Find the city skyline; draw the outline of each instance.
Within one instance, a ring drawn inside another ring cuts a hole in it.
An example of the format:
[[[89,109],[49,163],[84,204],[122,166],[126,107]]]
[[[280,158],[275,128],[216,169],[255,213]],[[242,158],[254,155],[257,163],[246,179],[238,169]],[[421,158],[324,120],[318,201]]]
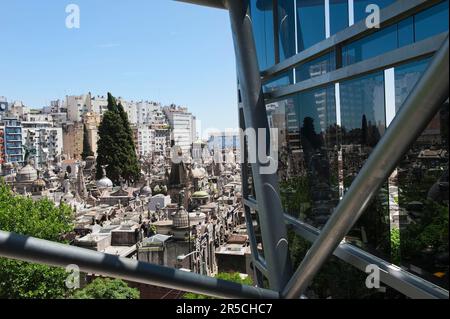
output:
[[[186,106],[208,126],[223,129],[236,126],[237,120],[236,76],[233,50],[226,12],[179,4],[169,1],[135,1],[131,6],[120,3],[111,4],[103,0],[89,1],[81,0],[76,3],[80,9],[80,29],[66,29],[65,22],[68,15],[65,10],[68,3],[54,3],[45,0],[38,4],[19,1],[12,3],[0,2],[0,12],[9,12],[0,22],[0,35],[6,48],[0,55],[5,63],[0,66],[4,76],[0,80],[1,94],[10,101],[19,100],[34,109],[49,105],[51,100],[62,99],[66,96],[82,94],[105,95],[110,92],[127,100],[143,100],[158,101],[165,105],[176,104]],[[212,108],[224,110],[219,117],[211,112]],[[198,54],[199,49],[209,53],[203,56]],[[210,13],[200,20],[206,10]]]

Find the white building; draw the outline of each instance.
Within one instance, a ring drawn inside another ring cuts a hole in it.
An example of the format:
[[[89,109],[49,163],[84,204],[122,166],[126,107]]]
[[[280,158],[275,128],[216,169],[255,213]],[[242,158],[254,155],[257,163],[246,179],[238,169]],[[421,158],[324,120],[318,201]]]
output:
[[[66,96],[64,107],[67,109],[67,113],[68,121],[75,122],[79,122],[82,120],[82,116],[88,112],[91,108],[91,97],[90,93],[85,95],[73,96]]]
[[[137,121],[138,124],[153,124],[153,120],[155,116],[155,114],[162,113],[161,110],[161,106],[159,103],[146,101],[141,101],[136,103]]]
[[[145,155],[152,154],[155,150],[155,130],[150,128],[148,125],[144,125],[142,124],[137,126],[136,131],[137,129],[137,143],[136,147],[137,149],[138,155],[143,156],[147,156]]]
[[[184,154],[189,154],[192,146],[193,141],[196,139],[196,127],[195,118],[192,114],[188,112],[186,108],[177,107],[173,105],[168,107],[164,107],[164,111],[165,113],[172,131],[172,140],[174,145],[179,146],[182,150]]]
[[[138,123],[137,107],[136,103],[132,101],[130,102],[125,101],[121,101],[122,104],[126,113],[127,113],[130,124],[135,125]]]
[[[90,99],[90,103],[89,112],[92,112],[100,115],[101,117],[107,110],[107,104],[108,106],[107,96],[101,96],[97,95],[99,96],[91,96]]]
[[[34,149],[36,153],[34,154],[36,166],[37,165],[41,166],[49,161],[54,160],[57,155],[61,155],[63,151],[63,135],[61,127],[54,127],[52,122],[48,121],[30,121],[28,122],[22,122],[22,144],[29,149]]]
[[[170,145],[170,131],[166,125],[154,125],[150,126],[155,130],[155,147],[154,151],[160,155],[166,154],[166,149],[171,146]]]

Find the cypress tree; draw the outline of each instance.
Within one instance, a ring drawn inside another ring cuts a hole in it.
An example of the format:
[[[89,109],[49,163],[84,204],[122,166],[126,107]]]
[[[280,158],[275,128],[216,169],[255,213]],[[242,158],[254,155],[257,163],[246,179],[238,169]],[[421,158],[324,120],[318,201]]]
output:
[[[87,128],[86,124],[84,124],[83,131],[83,146],[82,159],[85,160],[86,160],[86,158],[90,156],[94,156],[94,152],[92,150],[91,144],[89,140],[89,137]]]
[[[140,170],[136,154],[132,131],[126,114],[121,105],[118,106],[115,98],[108,92],[108,110],[104,115],[99,128],[99,137],[97,153],[98,153],[97,162],[97,179],[102,177],[101,165],[108,165],[106,170],[108,176],[115,184],[119,184],[121,177],[129,182],[133,182],[139,178]]]

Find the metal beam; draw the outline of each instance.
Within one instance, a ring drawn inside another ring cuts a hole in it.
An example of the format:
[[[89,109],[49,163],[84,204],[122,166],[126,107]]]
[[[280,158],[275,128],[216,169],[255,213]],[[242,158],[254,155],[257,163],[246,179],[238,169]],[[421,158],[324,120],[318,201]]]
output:
[[[280,63],[275,65],[260,73],[265,81],[269,80],[299,64],[304,63],[320,56],[331,50],[335,47],[369,35],[380,30],[375,28],[367,28],[365,21],[361,21],[347,28],[287,59]],[[405,18],[443,1],[441,0],[398,0],[391,5],[381,10],[380,19],[380,23],[382,28],[399,21]]]
[[[238,71],[239,84],[242,89],[243,111],[245,128],[255,130],[256,136],[256,141],[249,141],[247,150],[253,154],[259,154],[260,148],[266,147],[265,151],[270,148],[269,128],[264,99],[251,18],[248,14],[249,0],[229,0],[225,2],[229,10]],[[288,281],[292,273],[286,227],[283,216],[283,209],[279,192],[278,177],[276,173],[268,174],[262,171],[267,164],[262,163],[258,155],[255,163],[251,163],[258,209],[265,260],[267,265],[267,270],[270,288],[277,291],[281,291]],[[266,135],[266,145],[258,145],[260,129],[263,129]]]
[[[346,194],[337,207],[322,231],[320,235],[306,255],[293,277],[284,289],[282,296],[288,298],[299,298],[311,282],[319,270],[369,205],[379,189],[389,176],[411,145],[423,131],[442,105],[448,99],[449,79],[449,42],[447,38],[441,48],[436,54],[429,67],[416,85],[382,138],[368,159]]]
[[[334,252],[334,256],[365,273],[367,265],[377,265],[380,270],[380,280],[385,284],[410,298],[419,299],[448,299],[450,295],[448,291],[409,272],[367,252],[349,243],[340,243]],[[285,217],[286,223],[292,226],[293,230],[300,236],[308,241],[313,243],[320,236],[320,230],[296,219],[286,213]]]
[[[77,265],[82,271],[131,281],[170,288],[179,290],[208,295],[220,298],[231,298],[272,299],[280,298],[278,292],[221,280],[175,269],[138,261],[133,259],[124,258],[95,251],[34,238],[0,231],[0,256],[34,263],[45,264],[64,268],[72,264]]]
[[[270,103],[286,96],[315,88],[350,79],[355,77],[385,69],[399,64],[404,63],[427,56],[434,54],[441,46],[443,42],[448,37],[448,32],[443,33],[398,49],[393,50],[383,54],[336,70],[319,76],[290,85],[277,88],[274,90],[265,94],[266,101]]]
[[[198,5],[205,6],[222,9],[226,9],[226,8],[223,1],[221,0],[174,0],[180,2],[184,2],[192,4],[196,4]]]

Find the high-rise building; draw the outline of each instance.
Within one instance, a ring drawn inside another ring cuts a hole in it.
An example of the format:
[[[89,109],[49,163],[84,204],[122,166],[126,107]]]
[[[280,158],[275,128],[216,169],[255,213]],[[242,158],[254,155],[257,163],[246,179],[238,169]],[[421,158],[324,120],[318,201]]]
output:
[[[5,126],[0,121],[0,167],[5,161],[5,156],[6,158],[5,151],[5,144],[4,146],[5,138]]]
[[[67,109],[67,113],[68,121],[75,122],[79,122],[82,120],[82,116],[88,112],[92,109],[91,102],[91,94],[83,94],[85,95],[73,96],[66,96],[65,103],[64,107]]]
[[[142,157],[153,154],[155,150],[155,144],[156,140],[155,139],[156,135],[155,130],[148,125],[142,124],[135,127],[134,130],[136,149],[137,154]]]
[[[16,118],[3,118],[2,121],[4,125],[4,146],[5,162],[13,163],[17,163],[21,164],[24,159],[24,154],[22,144],[22,128],[21,121]]]
[[[189,154],[192,146],[193,141],[196,139],[196,119],[192,114],[188,112],[187,108],[177,107],[174,105],[165,107],[163,109],[169,123],[172,133],[172,142],[174,146],[179,146],[183,152],[183,154]]]
[[[63,149],[63,135],[61,127],[54,127],[52,122],[44,121],[31,121],[29,122],[22,122],[22,143],[28,150],[33,152],[32,155],[34,158],[36,165],[42,167],[51,161],[55,160],[57,156],[62,155]]]

